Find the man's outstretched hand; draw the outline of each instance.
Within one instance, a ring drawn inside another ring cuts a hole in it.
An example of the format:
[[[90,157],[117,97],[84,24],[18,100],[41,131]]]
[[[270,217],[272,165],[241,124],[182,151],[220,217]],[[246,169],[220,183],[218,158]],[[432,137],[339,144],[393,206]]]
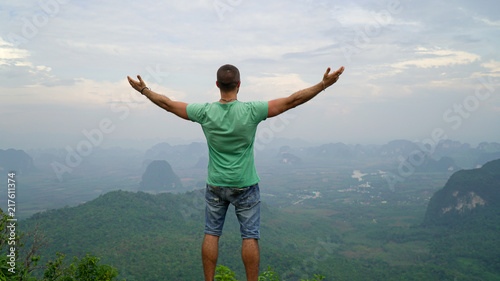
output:
[[[338,80],[340,76],[343,72],[344,71],[344,67],[342,66],[336,71],[330,74],[331,69],[332,68],[328,67],[324,75],[323,80],[325,87],[326,88],[334,84]]]
[[[129,82],[132,87],[136,90],[140,92],[146,85],[144,81],[142,79],[140,75],[137,75],[137,79],[138,77],[139,81],[137,81],[133,79],[129,76],[127,76]]]

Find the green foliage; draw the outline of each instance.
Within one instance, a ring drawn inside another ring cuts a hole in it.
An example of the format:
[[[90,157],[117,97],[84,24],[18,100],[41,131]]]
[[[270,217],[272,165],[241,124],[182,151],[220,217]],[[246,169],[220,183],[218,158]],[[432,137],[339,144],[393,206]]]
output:
[[[43,280],[62,280],[64,274],[63,261],[65,257],[66,256],[60,253],[57,253],[57,259],[53,261],[52,260],[47,263],[45,271],[43,276]]]
[[[43,277],[43,281],[91,281],[95,280],[104,281],[109,281],[116,280],[118,273],[116,269],[108,265],[100,265],[100,258],[94,256],[90,254],[85,255],[83,258],[79,259],[75,256],[73,263],[66,267],[64,265],[64,261],[65,255],[58,253],[58,258],[54,261],[49,261]]]
[[[221,265],[217,265],[216,270],[215,281],[239,281],[235,279],[235,272],[234,272],[228,267]],[[260,274],[258,278],[258,281],[280,281],[279,275],[275,272],[274,271],[272,267],[268,267],[268,269]],[[318,281],[323,280],[326,276],[314,274],[315,278],[310,280],[308,278],[307,280],[301,279],[301,281]]]
[[[37,280],[31,275],[40,258],[39,256],[35,255],[34,251],[29,251],[24,259],[20,259],[20,250],[24,245],[22,239],[24,235],[17,230],[18,226],[16,221],[15,225],[16,229],[13,233],[8,226],[12,222],[9,222],[10,217],[0,208],[0,280],[15,280],[26,281]]]
[[[1,254],[3,255],[0,255],[0,279],[1,281],[8,280],[14,280],[19,278],[19,274],[16,274],[9,271],[10,266],[7,264],[9,260],[9,259],[5,254]]]
[[[227,267],[222,265],[220,265],[216,267],[216,275],[214,276],[215,280],[216,281],[237,281],[235,278],[235,272],[234,272]]]
[[[325,277],[326,276],[314,274],[314,276],[315,278],[311,280],[308,279],[306,280],[301,279],[301,281],[319,281],[324,279]]]
[[[268,267],[268,269],[260,274],[258,281],[280,281],[280,279],[279,277],[274,271],[271,267]]]

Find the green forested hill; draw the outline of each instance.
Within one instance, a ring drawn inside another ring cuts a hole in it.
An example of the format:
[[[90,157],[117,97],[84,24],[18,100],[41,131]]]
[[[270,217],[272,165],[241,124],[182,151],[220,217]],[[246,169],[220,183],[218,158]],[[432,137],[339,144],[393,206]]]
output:
[[[332,206],[331,202],[316,200],[315,207],[305,205],[301,207],[280,209],[263,204],[261,228],[261,269],[271,266],[281,275],[282,280],[297,280],[310,278],[316,273],[325,275],[327,280],[452,280],[456,277],[460,280],[485,280],[482,276],[499,277],[494,273],[478,273],[485,267],[481,264],[469,272],[456,265],[455,256],[443,261],[442,248],[433,249],[432,239],[440,239],[444,236],[419,227],[394,226],[394,221],[391,217],[374,224],[371,218],[365,219],[366,214],[376,209],[361,206],[355,207]],[[88,253],[100,256],[102,263],[118,268],[121,277],[130,280],[202,280],[202,268],[200,254],[204,223],[204,207],[203,190],[183,194],[164,193],[156,195],[140,192],[112,191],[82,205],[43,212],[19,223],[24,232],[29,232],[37,225],[49,240],[49,246],[41,252],[43,259],[41,265],[48,259],[54,259],[58,251],[69,256],[82,256]],[[234,209],[230,208],[220,243],[219,263],[229,267],[236,272],[239,280],[244,280],[244,271],[240,256],[240,244],[239,229],[234,214]],[[393,216],[398,220],[403,208],[394,207],[378,209],[385,216]],[[437,258],[432,255],[438,253]]]
[[[436,192],[429,202],[424,222],[427,225],[436,225],[452,227],[462,227],[464,226],[478,228],[493,227],[498,226],[500,219],[500,159],[486,163],[483,167],[476,169],[458,171],[451,176],[444,187],[440,190]]]
[[[69,256],[77,255],[81,256],[88,252],[102,257],[102,261],[118,268],[121,276],[129,280],[201,280],[202,272],[200,252],[204,223],[204,202],[199,191],[178,195],[167,193],[156,195],[140,192],[136,193],[120,191],[114,191],[101,196],[96,199],[76,207],[53,210],[37,214],[21,224],[27,232],[37,224],[49,239],[49,247],[42,252],[42,257],[55,257],[55,252],[61,252]],[[282,270],[286,269],[285,265],[292,261],[300,263],[299,255],[295,252],[294,235],[287,237],[274,237],[271,243],[263,242],[262,258],[264,263],[269,263]],[[229,214],[220,249],[220,263],[228,266],[242,273],[242,266],[239,256],[240,240],[234,214]],[[276,216],[264,208],[265,215],[269,221]],[[265,236],[269,236],[269,231],[263,230]],[[279,227],[281,223],[277,222],[275,226]]]
[[[443,188],[435,193],[428,205],[424,221],[426,227],[439,234],[432,240],[431,249],[437,262],[449,264],[453,266],[465,269],[470,272],[500,272],[500,159],[486,163],[482,168],[458,171],[451,176]],[[500,276],[485,274],[480,280],[500,280]]]

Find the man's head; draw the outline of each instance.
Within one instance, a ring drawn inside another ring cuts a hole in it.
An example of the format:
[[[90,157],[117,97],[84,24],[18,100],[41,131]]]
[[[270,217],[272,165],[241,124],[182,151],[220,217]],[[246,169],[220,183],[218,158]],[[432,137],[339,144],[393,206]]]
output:
[[[236,67],[232,65],[227,64],[220,67],[217,72],[217,85],[222,92],[228,92],[232,91],[238,87],[239,87],[240,83],[240,75],[239,71]]]

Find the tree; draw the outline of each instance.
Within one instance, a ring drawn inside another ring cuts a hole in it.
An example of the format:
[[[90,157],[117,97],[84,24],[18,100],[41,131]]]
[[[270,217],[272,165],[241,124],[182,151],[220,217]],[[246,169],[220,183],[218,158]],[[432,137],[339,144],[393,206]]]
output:
[[[219,265],[216,269],[215,281],[239,281],[235,279],[235,274],[232,270],[225,266],[221,265]],[[280,281],[280,279],[277,273],[270,267],[268,267],[268,269],[260,274],[258,280],[261,281]],[[311,280],[308,279],[306,280],[301,279],[301,281],[318,281],[322,280],[326,277],[322,275],[315,274],[314,276],[315,278]]]
[[[24,234],[20,233],[16,230],[17,222],[11,217],[4,213],[0,207],[0,280],[11,280],[26,281],[37,280],[31,276],[31,275],[41,257],[35,254],[40,248],[46,246],[46,240],[36,227],[34,233],[26,236],[28,237],[33,237],[33,242],[24,255],[24,259],[19,256],[24,246]]]
[[[216,269],[216,275],[214,276],[215,280],[216,281],[237,281],[235,278],[235,272],[234,272],[227,267],[222,265],[218,265]]]
[[[108,265],[99,265],[101,259],[90,254],[85,255],[83,258],[79,259],[74,256],[74,262],[67,267],[64,266],[64,262],[65,254],[57,253],[58,258],[54,261],[49,261],[43,277],[43,281],[92,281],[96,280],[105,281],[109,281],[116,280],[118,273],[116,269]]]

